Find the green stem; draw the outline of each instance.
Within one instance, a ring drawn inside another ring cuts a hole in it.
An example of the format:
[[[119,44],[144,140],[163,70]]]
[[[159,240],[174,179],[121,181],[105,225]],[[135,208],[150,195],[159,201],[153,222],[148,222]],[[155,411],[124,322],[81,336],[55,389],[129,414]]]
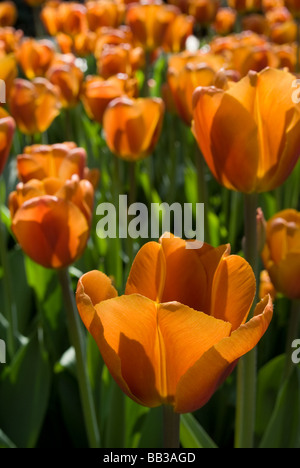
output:
[[[16,306],[13,297],[11,285],[12,285],[11,279],[11,275],[7,253],[6,227],[2,219],[2,206],[4,206],[4,202],[2,199],[2,194],[4,191],[4,182],[1,176],[0,181],[0,242],[0,258],[2,266],[3,272],[3,285],[5,314],[9,325],[7,331],[7,344],[8,354],[12,360],[16,350],[17,322],[17,317]]]
[[[209,201],[206,183],[205,176],[205,162],[203,157],[197,144],[196,145],[195,158],[197,173],[198,202],[204,204],[204,224],[205,242],[209,244],[211,240],[210,232],[209,219],[208,212],[209,214]]]
[[[43,24],[40,18],[41,11],[41,7],[39,6],[35,7],[33,7],[33,15],[35,31],[36,39],[39,39],[43,37],[44,35],[44,29]]]
[[[141,92],[141,96],[145,97],[149,97],[150,96],[149,81],[150,77],[151,79],[151,52],[147,51],[146,50],[145,59],[144,78],[143,88],[142,88]]]
[[[58,270],[58,277],[61,285],[67,316],[69,334],[71,343],[75,350],[79,386],[84,416],[90,448],[100,448],[100,436],[96,418],[96,414],[93,400],[91,387],[88,377],[86,363],[86,351],[83,330],[81,326],[80,320],[75,301],[74,294],[71,284],[69,273],[67,269]]]
[[[256,404],[257,351],[255,348],[244,356],[238,363],[237,384],[237,403],[236,420],[235,443],[235,448],[252,448],[254,444],[254,437]],[[253,269],[257,282],[256,295],[249,317],[252,318],[257,301],[259,286],[258,278],[259,274],[259,266],[257,244],[257,229],[256,218],[258,197],[256,193],[249,195],[245,195],[245,245],[244,247],[246,259]]]
[[[180,448],[180,415],[174,412],[172,407],[166,404],[163,408],[163,413],[164,435],[164,448]]]

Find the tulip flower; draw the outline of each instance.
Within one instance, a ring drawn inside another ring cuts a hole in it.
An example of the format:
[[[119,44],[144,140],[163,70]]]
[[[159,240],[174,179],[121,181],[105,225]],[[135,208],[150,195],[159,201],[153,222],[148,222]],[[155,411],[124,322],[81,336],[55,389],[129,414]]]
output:
[[[8,117],[0,117],[0,175],[2,174],[8,157],[10,152],[11,147],[15,129],[15,123],[12,117],[8,116]]]
[[[128,6],[126,17],[126,22],[131,28],[134,38],[137,42],[140,45],[150,52],[162,46],[164,37],[169,26],[180,13],[179,9],[171,5],[164,4],[159,1],[147,1],[140,3],[133,3]]]
[[[296,77],[287,71],[271,69],[266,69],[259,73],[251,72],[237,83],[235,83],[226,91],[212,87],[204,88],[197,88],[194,94],[194,115],[193,132],[204,157],[210,169],[217,180],[228,189],[250,194],[263,192],[272,190],[280,186],[288,177],[297,163],[300,152],[300,107],[291,100],[292,85]]]
[[[88,32],[88,25],[86,15],[86,7],[80,3],[74,2],[61,2],[53,0],[55,1],[50,1],[46,4],[41,13],[41,19],[46,29],[51,36],[55,36],[59,31],[73,37],[78,34]]]
[[[4,28],[0,28],[0,43],[2,48],[6,55],[17,51],[21,40],[22,40],[24,34],[22,30],[18,29],[18,30],[12,27],[2,27]]]
[[[185,49],[187,38],[192,35],[195,22],[194,16],[182,15],[178,15],[174,20],[169,26],[165,33],[164,40],[162,45],[165,52],[178,53]]]
[[[87,10],[86,15],[89,28],[92,31],[96,31],[102,27],[109,27],[116,28],[122,24],[125,14],[125,5],[120,2],[116,1],[106,0],[96,1],[92,0],[88,0],[85,5]]]
[[[15,57],[13,53],[10,53],[1,58],[0,59],[0,80],[4,81],[5,85],[6,97],[6,101],[9,94],[14,81],[18,74],[17,63]]]
[[[71,179],[73,175],[77,175],[81,179],[88,180],[96,187],[99,177],[98,170],[91,170],[86,167],[87,155],[84,148],[77,147],[74,142],[64,142],[64,143],[49,145],[34,145],[25,147],[23,154],[17,156],[17,170],[19,180],[25,184],[32,179],[42,180],[48,178],[56,178],[65,181]]]
[[[224,35],[231,33],[233,31],[235,23],[236,23],[237,15],[236,11],[231,8],[227,7],[223,7],[225,8],[219,8],[216,15],[215,19],[213,23],[213,27],[217,34]]]
[[[46,131],[60,111],[61,105],[59,100],[59,96],[54,86],[46,78],[36,78],[31,81],[18,78],[14,80],[8,102],[10,111],[15,120],[18,127],[23,133],[30,135]]]
[[[221,4],[220,0],[188,0],[188,10],[189,14],[193,16],[198,24],[205,26],[210,24],[214,22],[218,10]]]
[[[119,45],[108,45],[104,46],[101,53],[98,57],[97,62],[98,71],[101,76],[108,79],[110,77],[122,73],[133,76],[136,71],[143,68],[145,64],[144,50],[140,47],[132,47],[131,44],[124,43]]]
[[[220,56],[216,56],[212,54],[205,54],[200,52],[192,53],[185,52],[173,55],[169,60],[167,74],[167,81],[175,103],[178,114],[185,123],[190,127],[193,117],[193,106],[192,108],[193,93],[198,86],[210,86],[214,84],[217,71],[224,65],[224,59]]]
[[[284,6],[284,0],[262,0],[262,5],[263,11],[267,12],[270,11],[275,8]]]
[[[103,127],[107,144],[111,151],[120,158],[130,161],[136,161],[144,158],[151,154],[155,147],[159,139],[163,121],[164,111],[164,105],[162,99],[158,98],[143,98],[133,99],[123,96],[112,101],[108,106],[104,114],[103,121]]]
[[[228,5],[235,10],[240,13],[248,13],[252,11],[258,11],[262,9],[262,0],[228,0]]]
[[[55,55],[55,51],[53,43],[49,40],[44,39],[42,40],[37,40],[30,38],[25,38],[21,43],[19,47],[16,55],[18,62],[22,69],[26,77],[30,80],[36,77],[46,76],[45,75],[51,64],[53,60]]]
[[[297,210],[288,209],[278,213],[267,222],[266,235],[266,243],[262,255],[263,262],[266,269],[276,290],[291,299],[300,299],[300,285],[299,281],[300,273],[300,214]]]
[[[137,255],[128,278],[125,295],[118,297],[110,279],[101,272],[95,271],[86,274],[79,280],[76,297],[79,312],[84,324],[94,338],[111,374],[126,395],[138,403],[150,407],[170,405],[176,413],[193,412],[204,405],[234,368],[239,358],[255,347],[267,329],[272,317],[272,304],[268,296],[256,306],[254,318],[246,322],[255,294],[255,281],[252,269],[242,257],[231,255],[229,245],[214,248],[206,244],[195,250],[186,248],[186,241],[168,235],[162,237],[159,243],[151,242],[144,245]]]
[[[72,180],[65,181],[53,178],[47,178],[40,181],[33,179],[25,184],[18,184],[16,191],[11,193],[9,201],[12,223],[12,230],[18,242],[23,250],[32,260],[46,268],[60,269],[69,266],[81,256],[86,246],[90,232],[92,215],[94,191],[90,182],[86,180],[79,180],[78,176],[73,176]]]
[[[125,95],[133,97],[137,94],[137,83],[135,79],[131,79],[126,75],[121,74],[111,77],[106,80],[104,78],[97,76],[88,76],[83,84],[81,98],[85,109],[89,117],[102,125],[103,117],[105,111],[109,103],[116,98]]]
[[[298,0],[284,0],[284,4],[290,11],[293,15],[294,18],[298,20],[300,19],[300,1]]]
[[[95,41],[94,54],[97,60],[101,56],[103,49],[107,46],[113,46],[125,44],[131,44],[133,47],[133,36],[131,31],[128,26],[122,25],[117,29],[105,27],[101,28],[99,32]]]
[[[0,3],[0,27],[7,27],[12,26],[15,24],[17,17],[17,10],[14,2],[9,1],[5,1]]]
[[[80,99],[81,88],[84,80],[84,75],[82,71],[72,62],[68,63],[53,63],[46,73],[46,78],[58,89],[61,103],[63,108],[70,108],[75,107],[78,103]]]

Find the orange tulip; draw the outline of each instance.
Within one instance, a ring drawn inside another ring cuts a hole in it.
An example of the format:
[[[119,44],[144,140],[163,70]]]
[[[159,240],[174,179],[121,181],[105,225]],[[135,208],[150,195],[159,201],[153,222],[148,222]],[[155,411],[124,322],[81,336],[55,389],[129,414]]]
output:
[[[46,29],[50,35],[55,36],[59,31],[73,37],[78,34],[85,33],[88,31],[88,26],[86,14],[86,7],[80,3],[74,2],[61,2],[53,0],[55,1],[50,1],[46,4],[41,13],[41,19]]]
[[[291,299],[300,299],[300,285],[299,281],[300,273],[300,213],[295,210],[289,209],[278,213],[267,222],[266,239],[265,247],[262,253],[262,258],[266,269],[276,290]]]
[[[217,70],[222,67],[224,61],[221,57],[217,57],[209,54],[197,53],[193,54],[184,52],[181,54],[175,55],[169,59],[167,75],[167,79],[176,107],[178,114],[185,123],[190,127],[193,116],[193,108],[192,103],[193,93],[198,86],[210,86],[214,84]]]
[[[10,93],[11,88],[13,85],[13,83],[18,74],[17,63],[14,54],[8,54],[1,58],[0,59],[0,80],[4,81],[5,85],[6,96],[6,100],[7,100]]]
[[[42,40],[37,40],[30,38],[25,38],[21,43],[19,47],[16,55],[18,62],[22,69],[26,77],[30,80],[36,77],[46,76],[45,75],[51,64],[53,60],[55,55],[55,51],[53,43],[49,40],[44,39]]]
[[[187,38],[193,34],[193,30],[195,21],[192,16],[184,15],[178,15],[174,20],[169,26],[166,31],[164,38],[163,45],[162,43],[163,49],[167,52],[178,53],[184,50],[186,44]]]
[[[52,36],[54,36],[59,32],[60,28],[59,18],[58,11],[60,5],[60,1],[58,0],[51,0],[46,3],[46,4],[42,9],[40,17],[43,24],[48,33]]]
[[[243,77],[247,75],[249,71],[253,71],[258,72],[268,67],[275,68],[279,68],[279,59],[276,53],[271,44],[267,44],[255,47],[251,46],[244,46],[238,47],[233,51],[232,56],[230,63],[231,68],[237,70],[241,75]]]
[[[292,15],[287,8],[283,7],[279,7],[271,10],[266,13],[266,17],[270,27],[270,32],[269,36],[272,42],[279,44],[293,43],[297,38],[297,26],[294,20]]]
[[[133,36],[131,31],[128,26],[122,25],[117,29],[106,27],[101,28],[98,33],[95,43],[94,54],[97,60],[101,56],[103,49],[107,46],[113,46],[125,44],[129,44],[133,45]]]
[[[61,103],[63,108],[70,108],[75,107],[78,103],[80,99],[81,87],[83,83],[84,77],[83,72],[72,62],[58,64],[60,63],[53,64],[48,70],[46,74],[46,78],[58,89]]]
[[[217,34],[225,35],[230,33],[233,31],[237,16],[237,15],[236,11],[231,8],[225,7],[223,8],[219,8],[216,15],[215,19],[213,23],[213,27]]]
[[[12,26],[15,24],[17,17],[17,10],[15,5],[14,2],[9,1],[5,1],[0,3],[0,27],[7,27]]]
[[[262,0],[262,6],[264,11],[269,11],[275,8],[284,6],[284,0]]]
[[[7,117],[0,117],[0,175],[2,174],[8,157],[10,152],[11,147],[15,129],[15,123],[13,119],[9,116]]]
[[[100,124],[102,124],[103,119],[103,115],[109,103],[116,98],[126,94],[131,97],[137,96],[137,84],[136,80],[128,77],[127,75],[120,74],[112,77],[106,80],[104,78],[97,76],[88,76],[83,85],[81,98],[85,109],[88,116]]]
[[[193,133],[212,173],[218,181],[229,189],[247,193],[270,191],[281,185],[288,177],[297,163],[300,152],[300,110],[298,105],[293,102],[291,93],[295,76],[286,71],[271,69],[267,69],[259,73],[252,72],[238,82],[234,84],[226,91],[214,88],[198,88],[194,95],[194,114]]]
[[[42,181],[32,180],[26,184],[20,183],[15,191],[10,194],[9,201],[12,223],[12,231],[23,250],[32,260],[46,268],[53,268],[57,269],[64,268],[75,262],[82,254],[86,246],[89,237],[91,224],[93,204],[94,191],[90,182],[86,180],[80,180],[75,175],[72,180],[64,181],[60,179],[48,178]]]
[[[117,28],[123,22],[125,14],[125,5],[120,2],[112,0],[104,0],[98,1],[92,0],[88,0],[86,3],[87,13],[86,13],[88,25],[91,31],[96,31],[102,27],[110,27]]]
[[[135,40],[148,51],[153,51],[162,46],[164,37],[169,26],[180,13],[179,9],[171,5],[162,4],[159,0],[157,1],[147,1],[140,3],[129,4],[126,16],[126,23],[130,26]]]
[[[155,147],[160,136],[163,121],[164,111],[164,105],[162,99],[158,98],[145,98],[131,99],[123,96],[112,101],[108,106],[104,114],[103,121],[103,127],[105,134],[107,144],[111,151],[119,157],[126,160],[133,161],[139,160],[146,157],[151,154]]]
[[[268,36],[270,31],[269,24],[265,15],[261,14],[257,14],[253,13],[255,14],[250,14],[245,16],[242,20],[242,29],[246,31],[252,31],[258,34]]]
[[[186,248],[186,242],[178,238],[162,236],[159,243],[150,242],[141,248],[133,264],[127,283],[125,295],[119,297],[109,278],[99,271],[89,272],[79,280],[76,297],[79,313],[86,327],[94,338],[111,374],[126,395],[138,403],[150,407],[156,407],[164,404],[171,405],[176,413],[193,412],[205,404],[234,368],[239,358],[256,346],[268,327],[272,317],[272,301],[267,297],[258,304],[253,318],[246,323],[255,293],[255,281],[252,269],[242,257],[231,255],[229,245],[214,248],[206,244],[196,250]]]
[[[300,17],[300,1],[298,0],[284,0],[284,3],[286,7],[290,10],[294,17],[294,18],[299,19]]]
[[[220,0],[188,0],[188,10],[189,14],[193,16],[198,24],[203,25],[207,25],[211,24],[215,20],[217,12],[221,4]]]
[[[66,181],[72,178],[73,175],[77,175],[81,179],[86,179],[93,183],[98,181],[96,177],[98,170],[89,170],[86,166],[87,155],[84,149],[76,146],[75,142],[66,142],[64,143],[49,145],[40,145],[38,144],[30,146],[24,148],[24,154],[18,155],[17,160],[17,167],[18,177],[22,183],[26,183],[33,179],[42,180],[48,178],[57,178]]]
[[[21,40],[22,39],[24,34],[22,30],[16,30],[15,28],[11,27],[6,27],[4,28],[0,28],[0,43],[4,53],[9,54],[17,51]]]
[[[130,44],[124,43],[119,45],[107,45],[103,47],[102,52],[99,56],[97,62],[98,72],[103,78],[107,78],[122,73],[129,75],[133,75],[139,69],[143,68],[145,61],[144,52],[141,47],[132,47]]]
[[[60,111],[61,107],[58,94],[53,85],[46,78],[36,78],[31,82],[27,80],[16,78],[14,82],[8,101],[11,114],[14,118],[18,127],[23,133],[31,135],[46,131]]]
[[[240,13],[242,13],[254,11],[258,11],[262,9],[262,0],[228,0],[228,5]]]

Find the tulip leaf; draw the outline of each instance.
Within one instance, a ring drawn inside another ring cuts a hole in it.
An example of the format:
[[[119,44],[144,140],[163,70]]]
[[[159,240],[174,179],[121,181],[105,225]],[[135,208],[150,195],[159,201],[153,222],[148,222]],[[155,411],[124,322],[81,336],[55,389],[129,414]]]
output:
[[[22,448],[32,448],[36,446],[46,412],[51,384],[51,372],[47,355],[38,332],[35,332],[26,345],[22,346],[17,353],[11,365],[5,367],[0,379],[0,414],[1,428],[10,440],[13,440],[17,447]]]
[[[257,382],[257,400],[256,423],[256,434],[257,438],[261,438],[266,429],[272,415],[274,408],[282,375],[285,359],[285,355],[280,355],[268,362],[259,370]]]
[[[138,447],[141,448],[163,448],[163,407],[161,406],[159,407],[150,409],[146,414],[141,428],[141,436]]]
[[[217,446],[192,414],[181,414],[180,433],[180,438],[181,444],[183,448],[218,448]]]
[[[300,429],[299,425],[300,415],[300,367],[295,367],[290,375],[279,388],[278,394],[275,406],[262,440],[260,444],[260,448],[300,448]]]

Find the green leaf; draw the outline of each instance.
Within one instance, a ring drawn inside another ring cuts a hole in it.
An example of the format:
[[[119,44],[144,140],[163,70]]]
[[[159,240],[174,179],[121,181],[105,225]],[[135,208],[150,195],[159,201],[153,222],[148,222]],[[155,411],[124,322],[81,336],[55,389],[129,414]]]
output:
[[[259,371],[257,379],[257,401],[256,424],[256,436],[260,439],[265,431],[273,412],[279,388],[285,361],[285,355],[280,355],[270,361],[262,367]]]
[[[50,389],[51,379],[51,372],[47,356],[37,332],[36,331],[27,344],[20,348],[11,365],[6,367],[1,375],[0,386],[0,424],[2,429],[9,439],[13,440],[17,447],[22,448],[34,448],[37,442],[43,422],[47,407]]]
[[[300,369],[295,367],[289,378],[280,386],[278,386],[279,390],[275,406],[262,440],[259,447],[262,448],[300,448],[300,428],[299,424],[300,416]]]
[[[151,408],[146,415],[143,424],[141,431],[141,438],[139,444],[139,448],[163,448],[163,407],[161,406],[156,408]]]
[[[181,444],[183,448],[218,448],[214,442],[202,427],[192,414],[181,414],[180,433],[180,438]]]

